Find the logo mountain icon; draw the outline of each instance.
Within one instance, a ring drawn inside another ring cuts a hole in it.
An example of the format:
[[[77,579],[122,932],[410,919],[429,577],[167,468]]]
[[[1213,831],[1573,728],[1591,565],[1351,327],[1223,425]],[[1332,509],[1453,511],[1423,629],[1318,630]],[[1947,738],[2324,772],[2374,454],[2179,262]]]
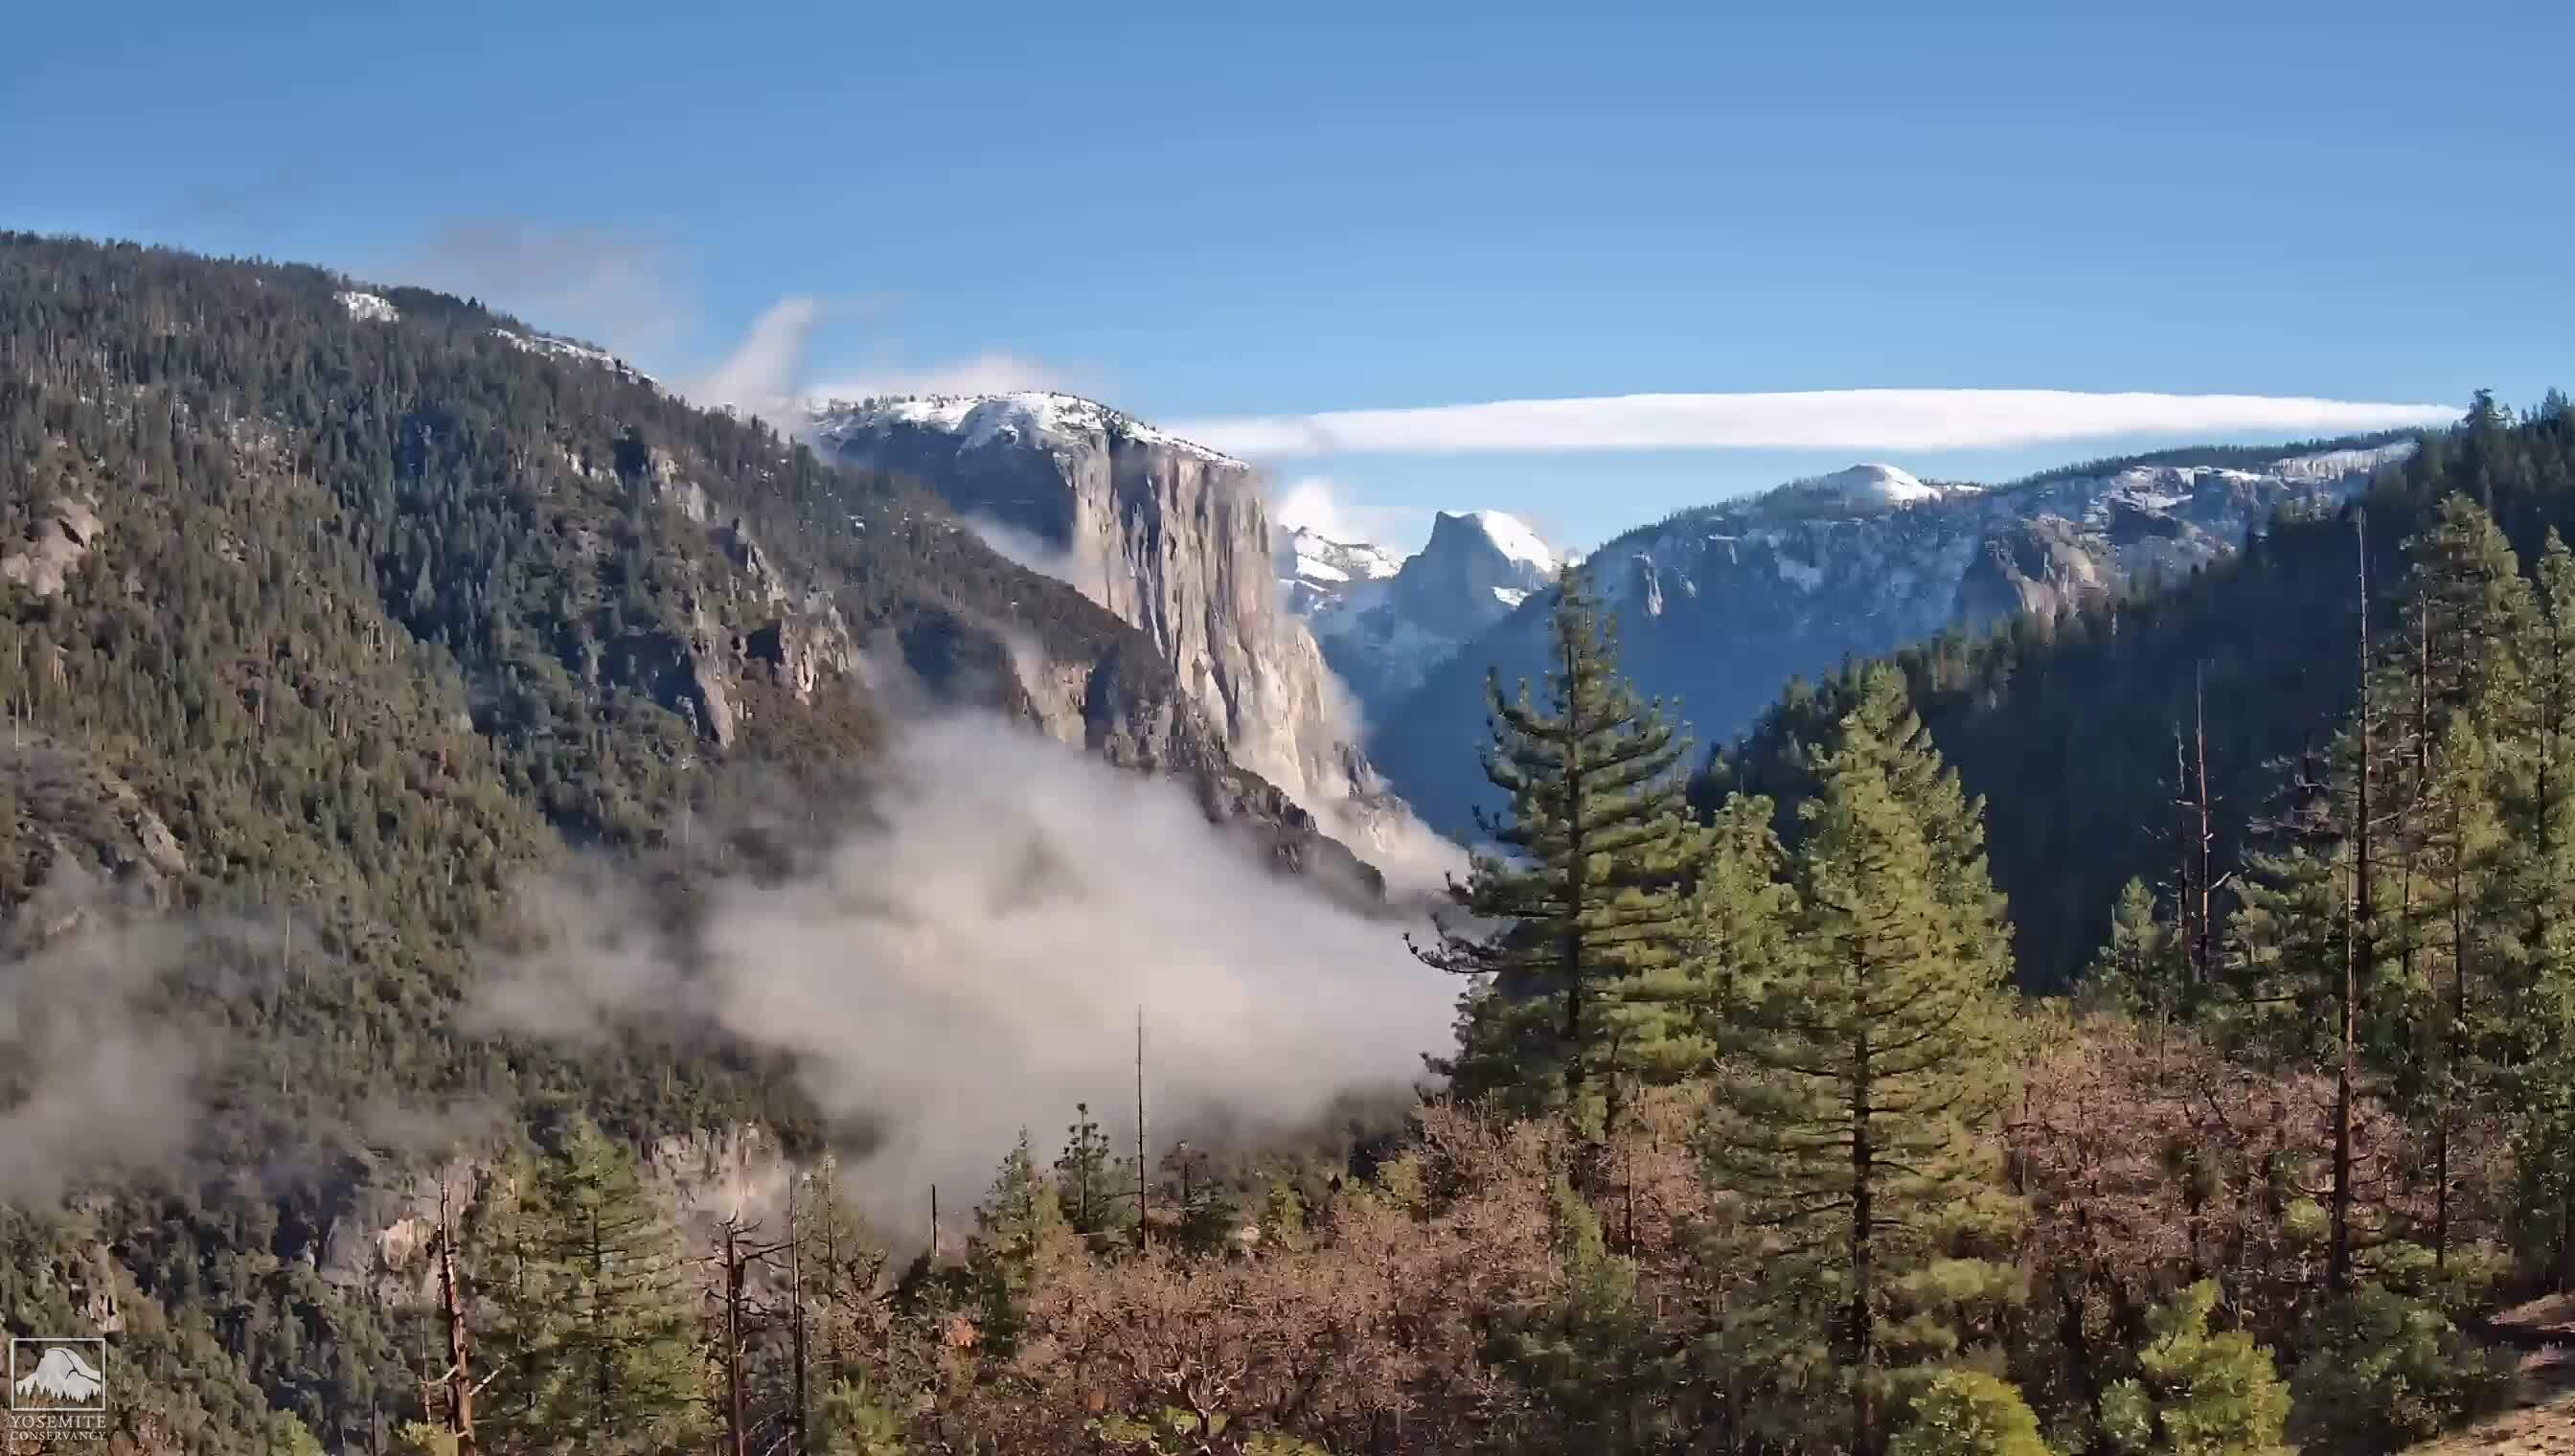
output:
[[[58,1344],[47,1347],[33,1370],[15,1380],[11,1388],[14,1406],[22,1410],[48,1408],[88,1409],[99,1406],[105,1380],[97,1366],[70,1344]]]

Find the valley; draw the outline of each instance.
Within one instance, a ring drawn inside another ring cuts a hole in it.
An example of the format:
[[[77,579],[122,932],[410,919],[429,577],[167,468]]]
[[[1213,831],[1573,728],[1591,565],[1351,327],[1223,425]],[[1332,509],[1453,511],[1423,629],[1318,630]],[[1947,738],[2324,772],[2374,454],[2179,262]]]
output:
[[[1230,1456],[1411,1451],[2374,1456],[2431,1440],[2551,1441],[2555,1326],[2519,1318],[2575,1280],[2568,884],[2575,408],[2474,401],[2453,428],[2118,458],[1980,486],[1869,463],[1644,524],[1578,556],[1494,510],[1438,510],[1415,553],[1282,527],[1267,471],[1075,394],[1032,390],[819,400],[781,421],[693,403],[614,353],[449,293],[297,266],[17,233],[0,236],[0,1311],[15,1336],[108,1341],[114,1449],[141,1452],[1223,1452]]]

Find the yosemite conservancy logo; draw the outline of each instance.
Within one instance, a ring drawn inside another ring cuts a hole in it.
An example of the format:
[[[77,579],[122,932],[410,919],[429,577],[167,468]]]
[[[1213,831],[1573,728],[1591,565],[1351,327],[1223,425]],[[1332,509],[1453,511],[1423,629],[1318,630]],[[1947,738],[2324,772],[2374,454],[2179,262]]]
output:
[[[11,1338],[10,1348],[7,1427],[12,1434],[33,1434],[72,1438],[103,1437],[107,1431],[106,1398],[106,1346],[102,1338]]]

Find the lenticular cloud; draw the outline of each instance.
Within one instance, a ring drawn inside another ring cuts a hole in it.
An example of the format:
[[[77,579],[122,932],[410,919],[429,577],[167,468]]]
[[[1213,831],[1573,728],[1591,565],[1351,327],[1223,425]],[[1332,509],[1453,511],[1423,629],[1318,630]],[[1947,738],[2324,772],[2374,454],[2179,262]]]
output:
[[[1361,410],[1302,415],[1214,418],[1176,423],[1172,433],[1233,454],[1270,459],[1338,454],[1427,454],[1739,449],[1932,452],[2150,435],[2322,435],[2447,425],[2461,414],[2454,406],[2255,396],[2007,390],[1874,389],[1776,393],[1676,394],[1510,401],[1405,409]]]

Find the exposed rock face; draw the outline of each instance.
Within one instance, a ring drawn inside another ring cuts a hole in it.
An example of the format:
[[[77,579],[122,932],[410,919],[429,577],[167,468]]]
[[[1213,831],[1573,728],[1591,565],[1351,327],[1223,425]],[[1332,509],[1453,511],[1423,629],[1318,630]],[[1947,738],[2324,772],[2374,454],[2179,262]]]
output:
[[[326,1280],[389,1300],[429,1302],[439,1297],[435,1247],[442,1183],[448,1193],[452,1217],[460,1218],[486,1179],[499,1175],[492,1162],[460,1155],[428,1168],[381,1166],[374,1178],[351,1189],[345,1207],[319,1233],[318,1245],[300,1253]],[[782,1226],[787,1187],[805,1171],[789,1158],[775,1134],[758,1124],[737,1124],[660,1138],[637,1150],[644,1184],[681,1235],[688,1257],[703,1257],[716,1246],[720,1221],[732,1215],[774,1229]]]
[[[688,719],[704,737],[721,747],[733,746],[746,717],[740,689],[748,675],[763,674],[803,706],[812,706],[817,694],[854,677],[859,659],[852,633],[831,596],[819,590],[791,591],[741,518],[719,519],[706,489],[687,478],[673,457],[658,449],[642,460],[621,463],[630,487],[668,501],[705,532],[708,543],[729,572],[701,583],[685,631],[651,630],[609,646],[591,671],[607,673],[613,682],[639,687],[657,702]]]
[[[1672,519],[1614,540],[1591,557],[1598,583],[1620,618],[1622,665],[1643,692],[1673,701],[1704,746],[1742,731],[1791,677],[1826,675],[1847,659],[1883,654],[1955,627],[1979,627],[2020,612],[2056,617],[2147,572],[2177,577],[2232,550],[2273,514],[2332,508],[2414,447],[2406,443],[2275,460],[2254,469],[2158,465],[2044,477],[2006,489],[1926,484],[1890,466],[1864,466]],[[1476,740],[1485,666],[1496,666],[1506,682],[1542,671],[1543,592],[1432,671],[1414,693],[1364,705],[1374,726],[1369,748],[1401,793],[1435,826],[1461,829],[1486,791],[1457,744]]]
[[[1278,600],[1272,528],[1248,465],[1164,434],[1099,405],[1059,394],[832,405],[815,413],[811,432],[821,448],[846,461],[909,474],[932,486],[1003,554],[1065,582],[1145,635],[1174,670],[1187,697],[1220,732],[1228,755],[1318,813],[1376,789],[1355,751],[1316,642]]]
[[[871,644],[871,660],[904,664],[941,701],[990,708],[1027,722],[1069,746],[1085,749],[1120,767],[1179,779],[1189,785],[1207,816],[1282,871],[1306,875],[1352,908],[1381,908],[1384,876],[1359,857],[1380,820],[1415,828],[1402,805],[1355,794],[1336,806],[1337,817],[1321,821],[1278,786],[1231,760],[1223,736],[1192,698],[1174,690],[1168,671],[1140,637],[1133,646],[1082,659],[1054,659],[1028,642],[1007,641],[985,627],[952,619],[918,623],[889,642]]]
[[[2107,595],[2112,588],[2108,564],[2113,555],[2102,538],[2089,537],[2064,519],[2050,516],[2023,522],[1989,536],[1959,584],[1953,620],[1972,627],[1983,627],[2018,616],[2031,616],[2053,621]]]
[[[19,584],[40,599],[59,595],[70,575],[95,547],[101,528],[93,504],[83,499],[58,498],[31,520],[24,541],[12,544],[5,554],[0,554],[0,579]]]
[[[1459,646],[1507,616],[1531,594],[1552,584],[1557,556],[1520,522],[1496,512],[1442,513],[1437,515],[1426,547],[1383,578],[1352,581],[1328,593],[1297,578],[1290,587],[1290,602],[1300,601],[1327,663],[1365,707],[1381,707],[1414,688],[1428,671],[1455,654]],[[1289,564],[1310,576],[1315,552],[1301,548]],[[1378,548],[1342,546],[1339,551],[1349,559]]]
[[[67,873],[92,875],[125,901],[142,907],[167,908],[176,882],[187,873],[190,863],[174,834],[131,785],[72,749],[30,729],[0,730],[0,812],[8,813],[0,882],[25,892]]]

